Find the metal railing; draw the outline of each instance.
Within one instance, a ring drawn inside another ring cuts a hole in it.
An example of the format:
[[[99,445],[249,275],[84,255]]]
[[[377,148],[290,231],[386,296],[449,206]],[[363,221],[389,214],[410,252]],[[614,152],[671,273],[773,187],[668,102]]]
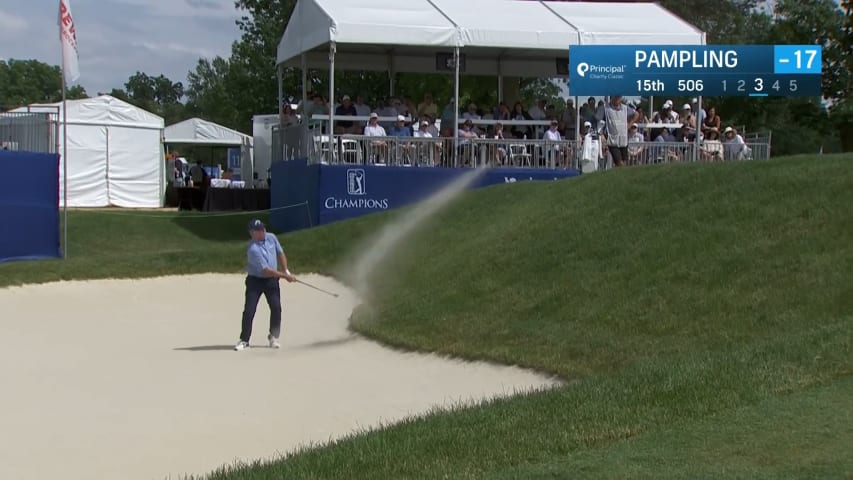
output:
[[[413,137],[346,135],[334,136],[335,148],[330,149],[328,135],[312,135],[309,141],[307,155],[298,158],[308,158],[310,163],[368,165],[443,167],[456,167],[495,166],[541,168],[583,168],[583,172],[612,168],[613,161],[605,145],[590,149],[575,141],[561,141],[475,138],[454,140],[446,137],[429,138]],[[697,148],[695,143],[677,142],[633,142],[629,144],[626,165],[641,165],[688,162],[708,162],[769,159],[769,144],[749,142],[742,144],[730,144],[706,141]]]
[[[58,107],[56,113],[40,112],[8,112],[0,113],[0,150],[11,150],[44,153],[59,153],[59,115]]]
[[[542,168],[577,168],[577,146],[575,142],[560,141],[473,138],[455,140],[447,137],[426,138],[422,137],[343,135],[333,137],[337,147],[330,150],[330,138],[326,135],[315,135],[310,142],[308,158],[310,163],[406,166],[448,167],[505,166]]]

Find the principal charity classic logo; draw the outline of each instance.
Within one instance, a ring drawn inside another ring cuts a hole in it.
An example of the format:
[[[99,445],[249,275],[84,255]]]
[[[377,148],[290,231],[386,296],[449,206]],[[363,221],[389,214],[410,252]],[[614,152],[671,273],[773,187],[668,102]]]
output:
[[[377,209],[384,210],[389,208],[389,201],[387,198],[383,199],[364,198],[367,196],[366,185],[366,174],[365,169],[355,168],[347,170],[346,181],[347,196],[362,197],[353,199],[349,198],[341,199],[333,197],[327,197],[324,203],[325,208],[330,209],[352,208],[357,209]]]
[[[365,173],[364,169],[347,169],[347,193],[350,195],[366,195],[365,184]]]
[[[577,65],[576,70],[577,74],[582,78],[586,78],[588,72],[590,73],[589,78],[596,79],[619,79],[624,78],[624,74],[626,65],[591,65],[586,62],[582,62]]]

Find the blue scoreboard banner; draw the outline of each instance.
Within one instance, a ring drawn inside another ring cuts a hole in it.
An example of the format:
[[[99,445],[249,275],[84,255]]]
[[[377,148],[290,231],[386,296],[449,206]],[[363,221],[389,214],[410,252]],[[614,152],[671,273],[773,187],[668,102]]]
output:
[[[607,95],[640,96],[748,96],[754,97],[777,96],[785,97],[804,96],[821,96],[822,50],[817,45],[710,45],[586,46],[570,46],[569,53],[570,75],[570,91],[572,96],[596,96]]]

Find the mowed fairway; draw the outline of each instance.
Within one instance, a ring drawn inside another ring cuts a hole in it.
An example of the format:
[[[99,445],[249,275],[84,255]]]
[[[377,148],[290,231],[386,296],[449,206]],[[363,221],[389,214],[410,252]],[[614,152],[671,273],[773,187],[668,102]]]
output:
[[[214,472],[211,479],[591,478],[849,478],[853,473],[853,411],[853,351],[853,155],[796,158],[736,164],[655,166],[607,172],[561,182],[523,182],[470,192],[423,228],[374,277],[370,307],[356,314],[355,330],[395,346],[525,366],[560,375],[571,383],[557,390],[430,416],[254,467]],[[226,228],[212,227],[216,219],[170,220],[113,216],[105,221],[139,250],[138,255],[124,256],[119,245],[99,239],[98,230],[75,229],[81,257],[57,269],[21,264],[0,266],[0,278],[9,283],[59,277],[230,271],[240,268],[242,218]],[[335,273],[353,246],[402,210],[283,236],[296,264],[321,273]],[[142,225],[157,229],[143,241],[135,239]],[[78,222],[101,225],[91,213],[75,216]],[[220,233],[236,229],[238,238]]]

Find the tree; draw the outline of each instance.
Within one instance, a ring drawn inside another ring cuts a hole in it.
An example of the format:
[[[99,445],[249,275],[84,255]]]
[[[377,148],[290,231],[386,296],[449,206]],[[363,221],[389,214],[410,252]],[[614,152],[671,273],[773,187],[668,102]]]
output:
[[[62,100],[62,78],[59,66],[54,66],[35,60],[12,60],[6,61],[0,60],[0,107],[11,108],[37,103],[54,103]],[[72,99],[87,98],[86,90],[81,86],[77,85],[66,90],[66,99]]]
[[[180,102],[184,96],[184,88],[182,82],[173,82],[162,74],[156,77],[137,71],[124,85],[125,89],[112,89],[110,95],[132,104],[138,107],[156,114],[162,116],[167,125],[185,119],[184,105]]]

